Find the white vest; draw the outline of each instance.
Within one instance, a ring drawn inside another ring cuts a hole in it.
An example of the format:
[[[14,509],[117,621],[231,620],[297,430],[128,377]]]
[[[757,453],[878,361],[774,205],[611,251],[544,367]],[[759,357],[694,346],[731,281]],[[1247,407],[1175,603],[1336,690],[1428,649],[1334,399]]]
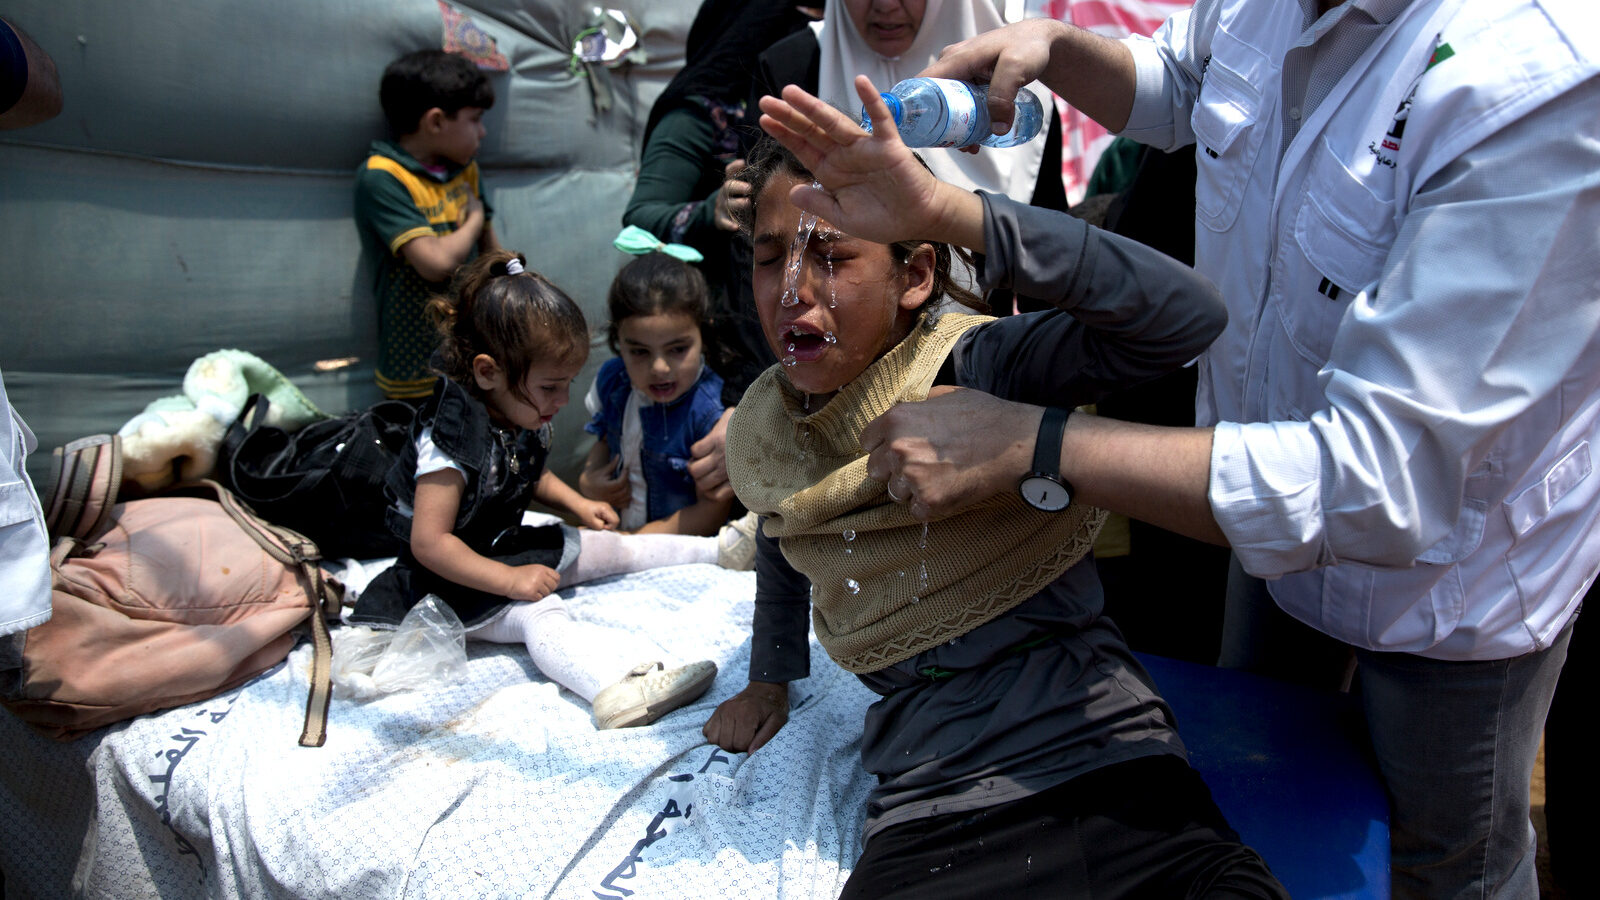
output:
[[[1328,416],[1331,371],[1324,369],[1341,322],[1374,290],[1417,190],[1461,153],[1596,72],[1595,18],[1586,4],[1532,0],[1417,0],[1395,18],[1302,126],[1279,160],[1284,115],[1301,115],[1282,100],[1280,63],[1302,34],[1302,9],[1290,0],[1223,0],[1218,28],[1196,36],[1195,60],[1210,57],[1189,123],[1197,140],[1196,268],[1217,283],[1230,309],[1229,327],[1201,360],[1199,423],[1302,421]],[[1575,391],[1544,397],[1514,420],[1467,478],[1456,527],[1404,569],[1334,561],[1268,582],[1274,598],[1289,614],[1356,646],[1450,659],[1506,658],[1547,646],[1577,607],[1600,559],[1600,477],[1590,476],[1600,454],[1600,391],[1574,397]],[[1440,41],[1473,64],[1441,67],[1420,79]],[[1600,347],[1588,354],[1600,367]]]

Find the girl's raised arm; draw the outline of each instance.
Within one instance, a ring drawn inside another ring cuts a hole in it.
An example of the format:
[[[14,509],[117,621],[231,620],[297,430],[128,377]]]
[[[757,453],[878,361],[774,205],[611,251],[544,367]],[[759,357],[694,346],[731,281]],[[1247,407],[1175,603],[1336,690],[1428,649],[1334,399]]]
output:
[[[900,140],[892,117],[869,77],[856,77],[855,86],[874,127],[870,135],[843,113],[793,84],[783,88],[782,96],[761,98],[761,127],[792,152],[822,186],[796,185],[790,199],[798,207],[859,238],[887,244],[906,239],[944,242],[983,253],[983,208],[976,194],[938,180]]]

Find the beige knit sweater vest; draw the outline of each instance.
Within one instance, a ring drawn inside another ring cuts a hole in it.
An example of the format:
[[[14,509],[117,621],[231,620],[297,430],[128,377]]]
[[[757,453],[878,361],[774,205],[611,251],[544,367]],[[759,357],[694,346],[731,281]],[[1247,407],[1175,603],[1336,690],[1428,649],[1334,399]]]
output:
[[[1004,613],[1048,584],[1088,552],[1105,517],[1103,510],[1076,504],[1059,513],[1038,512],[1011,491],[926,526],[887,498],[884,485],[866,476],[867,459],[858,438],[867,424],[899,401],[922,401],[957,337],[989,317],[947,313],[934,324],[925,316],[909,336],[816,411],[808,414],[805,397],[792,387],[780,366],[769,369],[749,387],[728,426],[726,466],[738,497],[750,509],[766,516],[766,533],[779,539],[785,558],[813,583],[813,622],[818,639],[841,667],[860,674],[889,666],[966,633]]]

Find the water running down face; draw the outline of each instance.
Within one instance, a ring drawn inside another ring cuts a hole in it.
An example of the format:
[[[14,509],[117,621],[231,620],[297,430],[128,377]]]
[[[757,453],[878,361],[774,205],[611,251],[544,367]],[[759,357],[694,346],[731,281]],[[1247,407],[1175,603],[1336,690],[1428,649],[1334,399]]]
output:
[[[768,344],[779,359],[794,358],[784,371],[795,389],[812,394],[812,411],[906,337],[933,288],[933,248],[923,244],[904,265],[896,260],[889,246],[853,238],[820,220],[801,246],[797,246],[802,212],[789,201],[789,191],[801,181],[794,175],[774,174],[757,197],[753,233],[754,262],[753,285],[758,313]],[[792,301],[784,297],[791,250],[797,251],[798,268]]]

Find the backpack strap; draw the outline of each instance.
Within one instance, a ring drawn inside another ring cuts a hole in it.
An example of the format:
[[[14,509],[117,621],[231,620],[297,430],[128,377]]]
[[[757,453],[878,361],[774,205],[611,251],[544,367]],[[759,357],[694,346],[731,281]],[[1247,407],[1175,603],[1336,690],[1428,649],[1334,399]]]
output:
[[[77,554],[83,546],[81,540],[71,537],[64,537],[56,540],[52,547],[50,558],[50,563],[53,577],[65,563],[67,559]]]
[[[46,492],[45,521],[48,533],[53,539],[70,538],[84,539],[101,531],[110,518],[122,480],[122,449],[120,435],[100,434],[75,440],[53,450]]]
[[[293,530],[260,519],[244,503],[215,481],[201,480],[193,485],[213,494],[230,517],[270,555],[281,563],[297,570],[312,603],[311,625],[313,656],[304,725],[299,741],[300,746],[319,747],[325,743],[328,711],[332,695],[331,676],[332,644],[326,618],[339,616],[342,597],[341,591],[324,577],[320,564],[321,554],[316,544]]]
[[[271,406],[270,401],[261,393],[253,393],[247,399],[240,412],[227,427],[218,448],[217,458],[220,466],[223,460],[231,461],[238,455],[239,451],[251,434],[260,429],[267,419]]]

